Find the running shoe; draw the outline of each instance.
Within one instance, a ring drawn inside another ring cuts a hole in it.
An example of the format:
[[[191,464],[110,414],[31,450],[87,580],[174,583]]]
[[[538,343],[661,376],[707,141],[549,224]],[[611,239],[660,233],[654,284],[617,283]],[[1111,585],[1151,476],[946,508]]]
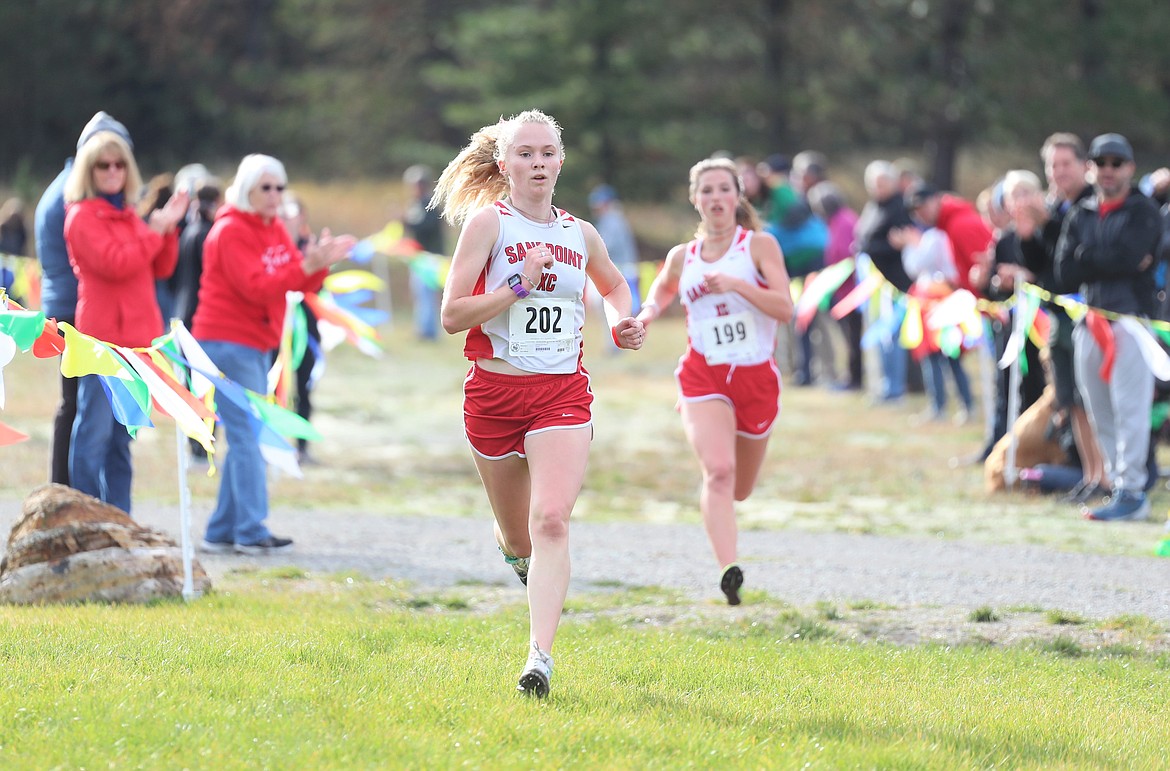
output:
[[[506,563],[510,565],[517,575],[522,584],[527,585],[527,580],[530,562],[530,557],[518,557],[509,555],[505,553],[500,549]]]
[[[536,641],[532,641],[527,663],[519,679],[517,690],[540,699],[548,696],[553,665],[553,660],[551,656],[540,649]]]
[[[721,590],[727,597],[728,604],[733,606],[741,604],[741,600],[739,594],[739,590],[743,583],[743,573],[740,567],[736,564],[732,563],[725,568],[721,577],[720,586]]]
[[[1111,498],[1105,505],[1092,509],[1086,509],[1083,514],[1085,519],[1100,521],[1143,521],[1149,518],[1150,510],[1150,504],[1144,492],[1138,492],[1123,490],[1116,490]]]
[[[292,540],[288,538],[279,537],[271,535],[261,541],[253,544],[235,544],[235,550],[237,554],[254,555],[263,555],[290,548],[293,544]]]

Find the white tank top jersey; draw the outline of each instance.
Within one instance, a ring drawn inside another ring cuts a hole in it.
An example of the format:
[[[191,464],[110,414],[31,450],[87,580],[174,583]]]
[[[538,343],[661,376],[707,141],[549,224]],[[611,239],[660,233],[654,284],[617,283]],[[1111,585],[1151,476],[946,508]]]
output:
[[[585,317],[583,297],[586,281],[587,249],[580,221],[566,211],[554,208],[557,217],[550,223],[533,222],[503,200],[493,204],[499,221],[499,234],[474,292],[480,295],[507,286],[507,278],[522,271],[524,257],[529,249],[543,244],[552,252],[554,261],[536,280],[535,289],[525,282],[524,287],[530,290],[529,296],[516,302],[507,311],[468,331],[464,354],[471,360],[484,357],[499,358],[524,371],[545,374],[569,374],[578,371],[580,364],[582,333]]]
[[[771,360],[774,354],[778,321],[763,313],[736,292],[712,294],[704,285],[704,274],[716,271],[767,287],[766,281],[754,265],[750,250],[753,232],[738,226],[728,250],[715,262],[704,262],[701,256],[702,238],[688,243],[678,287],[680,300],[686,310],[689,346],[704,356],[709,364],[755,365]]]

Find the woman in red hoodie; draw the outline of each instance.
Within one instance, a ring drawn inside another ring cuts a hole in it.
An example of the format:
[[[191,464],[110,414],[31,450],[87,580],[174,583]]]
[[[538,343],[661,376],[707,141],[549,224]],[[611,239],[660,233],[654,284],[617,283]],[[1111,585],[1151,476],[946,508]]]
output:
[[[67,208],[64,231],[69,260],[78,279],[77,329],[107,343],[130,347],[148,346],[163,330],[163,320],[155,297],[154,282],[172,274],[177,260],[177,225],[187,210],[186,195],[176,195],[145,222],[134,213],[133,202],[142,182],[130,146],[123,137],[112,131],[100,131],[88,139],[79,150],[63,190]],[[79,384],[77,413],[73,425],[69,463],[71,486],[130,513],[132,470],[129,432],[117,421],[98,375],[85,375]]]
[[[282,162],[269,156],[255,154],[244,157],[204,244],[204,265],[192,333],[225,377],[254,392],[266,393],[271,353],[279,346],[288,291],[314,292],[320,289],[330,266],[346,257],[356,240],[351,236],[332,237],[324,230],[319,239],[311,239],[301,253],[278,216],[288,179]],[[268,508],[265,464],[253,426],[254,416],[222,398],[216,403],[230,447],[223,462],[218,502],[205,531],[203,547],[206,552],[259,554],[291,546],[291,539],[273,536],[265,524]]]

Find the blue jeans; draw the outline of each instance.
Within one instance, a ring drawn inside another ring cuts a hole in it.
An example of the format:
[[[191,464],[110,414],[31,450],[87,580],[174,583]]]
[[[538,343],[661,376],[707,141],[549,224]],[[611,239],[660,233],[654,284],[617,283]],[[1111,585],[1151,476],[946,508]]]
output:
[[[882,374],[882,389],[881,398],[887,400],[898,399],[905,395],[907,362],[908,352],[899,343],[897,339],[886,340],[882,339],[879,343]]]
[[[419,275],[414,271],[410,271],[409,280],[413,305],[412,311],[416,335],[422,340],[434,340],[438,337],[439,325],[439,296],[437,291],[431,287],[425,277]]]
[[[940,352],[927,354],[923,364],[923,374],[925,386],[931,398],[933,412],[939,416],[946,410],[947,394],[944,378],[944,368],[949,367],[954,379],[957,391],[965,409],[969,412],[973,409],[973,403],[969,380],[962,366],[960,358],[952,358]]]
[[[216,506],[206,527],[205,540],[218,543],[257,544],[271,535],[265,524],[268,513],[268,503],[266,470],[252,416],[226,399],[218,398],[216,404],[229,447],[221,465],[221,481]],[[242,387],[261,394],[267,390],[268,354],[240,344],[218,341],[200,341],[200,345],[223,374]]]
[[[131,509],[132,467],[130,447],[131,437],[124,426],[116,420],[108,398],[97,375],[85,375],[78,385],[77,408],[70,439],[69,464],[70,481],[73,488],[129,513]]]

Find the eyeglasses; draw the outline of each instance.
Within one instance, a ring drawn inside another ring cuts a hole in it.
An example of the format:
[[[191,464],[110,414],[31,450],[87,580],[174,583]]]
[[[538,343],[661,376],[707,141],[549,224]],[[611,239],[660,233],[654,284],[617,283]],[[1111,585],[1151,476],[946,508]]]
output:
[[[115,161],[97,161],[94,165],[96,169],[103,171],[109,170],[112,166],[116,170],[124,170],[126,167],[126,162],[123,160],[119,160]]]
[[[267,184],[258,185],[258,189],[263,192],[266,193],[270,192],[274,190],[283,193],[287,187],[284,185],[274,185],[265,183]]]
[[[1114,157],[1115,158],[1104,158],[1094,159],[1093,162],[1097,167],[1121,168],[1127,161],[1123,159]]]

